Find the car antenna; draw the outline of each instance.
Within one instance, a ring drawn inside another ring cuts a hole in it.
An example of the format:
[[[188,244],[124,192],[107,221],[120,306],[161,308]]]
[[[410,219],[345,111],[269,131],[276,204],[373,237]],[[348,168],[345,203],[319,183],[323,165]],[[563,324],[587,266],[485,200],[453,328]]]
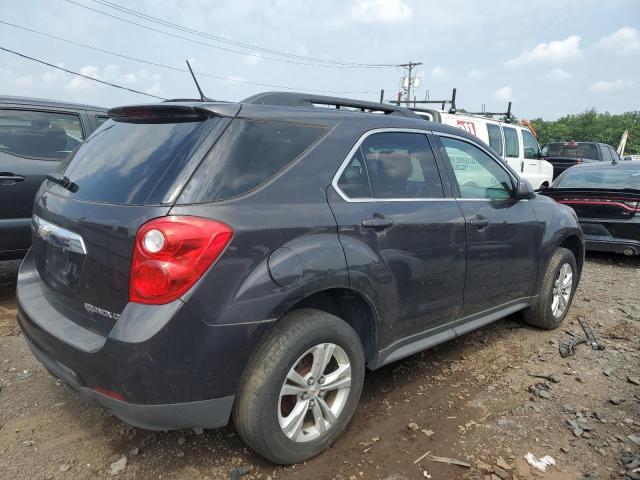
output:
[[[200,96],[200,100],[204,102],[208,100],[208,99],[204,94],[200,86],[192,69],[188,60],[186,60],[186,63],[196,86]]]

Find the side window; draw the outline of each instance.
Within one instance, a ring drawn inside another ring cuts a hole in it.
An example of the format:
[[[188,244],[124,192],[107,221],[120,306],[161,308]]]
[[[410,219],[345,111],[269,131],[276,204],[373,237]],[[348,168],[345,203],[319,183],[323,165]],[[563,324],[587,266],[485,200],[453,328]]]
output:
[[[348,197],[353,199],[364,198],[372,198],[371,188],[368,176],[360,148],[356,153],[343,172],[338,182],[339,189]]]
[[[96,128],[98,128],[104,124],[109,118],[110,117],[106,116],[97,115],[95,118],[96,124]]]
[[[235,119],[206,156],[181,194],[180,203],[201,203],[218,201],[245,194],[265,183],[296,160],[320,138],[327,131],[325,127],[295,124],[276,121],[263,121],[244,119]]]
[[[613,161],[613,157],[611,156],[611,152],[608,146],[601,145],[600,148],[601,148],[602,156],[603,161],[607,162],[611,162]]]
[[[613,160],[617,162],[620,161],[620,158],[618,154],[614,148],[610,147],[608,147]]]
[[[524,153],[524,157],[527,159],[537,159],[539,156],[540,150],[538,142],[530,131],[523,129],[520,131],[522,132]]]
[[[84,137],[79,116],[74,114],[12,109],[1,109],[0,114],[0,151],[20,156],[51,160],[63,159],[83,141]]]
[[[460,191],[461,198],[481,198],[502,200],[511,198],[512,188],[511,178],[505,170],[501,168],[497,161],[479,148],[469,143],[459,140],[446,137],[441,137],[442,144],[452,166]]]
[[[518,134],[516,129],[511,127],[503,127],[504,134],[505,140],[505,157],[519,157],[519,149]]]
[[[502,137],[499,125],[487,123],[488,136],[489,140],[489,144],[493,150],[501,156],[503,155]]]
[[[401,198],[439,198],[444,196],[441,180],[431,148],[425,135],[412,133],[396,132],[398,133],[381,133],[372,135],[366,138],[360,149],[364,158],[374,197],[382,199]]]

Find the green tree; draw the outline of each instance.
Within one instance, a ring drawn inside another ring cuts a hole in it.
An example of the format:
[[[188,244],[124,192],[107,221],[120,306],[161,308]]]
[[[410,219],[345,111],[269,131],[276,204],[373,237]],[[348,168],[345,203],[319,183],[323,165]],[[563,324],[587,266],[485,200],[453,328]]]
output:
[[[640,110],[613,115],[608,112],[599,113],[594,108],[579,114],[568,115],[553,121],[546,121],[541,118],[533,119],[531,123],[537,132],[539,141],[541,145],[551,142],[580,141],[590,141],[606,143],[617,148],[624,131],[628,130],[629,134],[624,154],[640,154]]]

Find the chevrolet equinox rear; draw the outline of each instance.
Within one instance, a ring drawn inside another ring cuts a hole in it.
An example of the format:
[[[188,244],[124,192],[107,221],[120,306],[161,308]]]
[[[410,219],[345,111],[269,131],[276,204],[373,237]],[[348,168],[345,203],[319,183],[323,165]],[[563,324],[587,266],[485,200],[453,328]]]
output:
[[[237,103],[179,101],[111,109],[109,120],[88,139],[56,174],[43,183],[35,199],[32,223],[33,245],[20,268],[17,292],[19,321],[32,352],[52,374],[130,424],[147,429],[216,428],[232,422],[249,446],[276,463],[302,462],[326,449],[345,429],[357,406],[367,368],[375,369],[521,310],[529,323],[547,329],[557,328],[566,316],[582,270],[584,242],[574,211],[532,191],[484,142],[456,128],[424,121],[405,108],[352,100],[268,92]]]

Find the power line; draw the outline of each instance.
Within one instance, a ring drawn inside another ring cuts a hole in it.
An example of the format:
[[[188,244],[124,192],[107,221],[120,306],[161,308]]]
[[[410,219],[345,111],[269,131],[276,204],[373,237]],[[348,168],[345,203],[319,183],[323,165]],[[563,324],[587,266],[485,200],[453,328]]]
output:
[[[228,52],[257,58],[266,60],[270,60],[285,63],[326,68],[337,68],[341,69],[354,68],[378,68],[387,67],[393,65],[368,65],[364,64],[360,65],[336,65],[312,63],[292,60],[281,58],[265,56],[255,53],[250,53],[205,42],[190,38],[129,20],[91,7],[77,2],[73,0],[63,0],[66,2],[126,23],[133,25],[168,36],[176,38],[197,44],[211,47],[220,50]]]
[[[0,24],[2,24],[50,38],[73,45],[125,59],[130,60],[157,67],[179,72],[188,73],[187,69],[167,65],[136,57],[131,56],[107,50],[43,32],[16,24],[0,20]],[[324,90],[316,90],[292,87],[274,84],[264,83],[210,74],[209,73],[195,72],[200,76],[226,81],[265,87],[289,90],[308,91],[336,94],[371,94],[377,92],[369,91],[346,91]]]
[[[128,8],[117,3],[106,0],[90,0],[92,2],[148,21],[198,36],[209,38],[219,42],[252,50],[285,57],[314,62],[364,68],[392,67],[395,65],[389,64],[370,64],[357,62],[334,60],[290,53],[272,49],[269,49],[255,45],[237,41],[224,37],[174,23],[164,19],[150,15]]]
[[[133,89],[95,78],[55,65],[26,55],[10,49],[0,46],[0,50],[11,53],[26,59],[34,61],[65,72],[74,75],[103,84],[124,90],[162,100],[166,100],[166,98]]]

